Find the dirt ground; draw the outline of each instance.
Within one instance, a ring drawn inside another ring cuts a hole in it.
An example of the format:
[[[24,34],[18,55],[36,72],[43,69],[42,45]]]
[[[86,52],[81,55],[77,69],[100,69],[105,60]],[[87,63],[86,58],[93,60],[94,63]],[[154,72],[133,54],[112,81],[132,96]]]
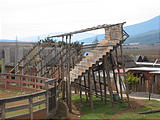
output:
[[[53,118],[57,118],[71,120],[80,119],[80,114],[81,116],[80,109],[82,107],[82,103],[72,103],[72,113],[69,113],[68,110],[67,105],[65,103],[61,102],[59,102],[59,105],[57,113],[55,117]],[[128,109],[124,111],[122,111],[114,115],[111,119],[116,119],[116,118],[124,113],[136,110],[142,108],[143,106],[150,105],[150,104],[145,102],[142,100],[138,99],[130,98],[130,106],[132,106]],[[13,92],[10,90],[1,90],[0,88],[0,99],[5,98],[16,96],[22,95],[22,93],[16,92],[15,91]],[[20,105],[28,103],[28,101],[27,100],[23,100],[21,101],[9,103],[8,102],[7,107],[15,106],[16,105]]]
[[[28,93],[32,93],[33,91],[29,89],[24,89],[22,93],[19,88],[20,87],[13,86],[9,86],[8,84],[7,89],[2,89],[4,88],[0,87],[0,99],[13,97],[18,96],[20,96]],[[18,105],[22,105],[27,104],[30,102],[27,100],[22,100],[20,101],[19,101],[8,103],[6,105],[7,108],[10,107]]]

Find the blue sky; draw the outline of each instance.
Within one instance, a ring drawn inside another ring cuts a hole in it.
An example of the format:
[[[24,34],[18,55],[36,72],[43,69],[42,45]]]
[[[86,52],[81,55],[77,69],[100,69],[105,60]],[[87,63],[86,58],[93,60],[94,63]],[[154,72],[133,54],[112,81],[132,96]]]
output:
[[[33,36],[37,36],[50,33],[59,32],[67,32],[77,30],[83,28],[90,27],[101,24],[112,24],[121,22],[125,21],[128,23],[125,25],[130,25],[148,20],[156,16],[160,15],[160,0],[0,0],[0,39],[15,39],[17,35],[19,39],[26,37]]]

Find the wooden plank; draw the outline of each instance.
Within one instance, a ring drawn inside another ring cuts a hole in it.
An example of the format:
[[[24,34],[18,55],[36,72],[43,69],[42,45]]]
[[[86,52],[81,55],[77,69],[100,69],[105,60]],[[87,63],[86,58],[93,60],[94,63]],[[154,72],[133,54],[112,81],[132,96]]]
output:
[[[75,34],[89,31],[100,29],[104,28],[109,27],[115,26],[121,24],[125,24],[125,22],[121,23],[115,24],[106,24],[100,25],[93,27],[79,30],[72,32],[62,34],[58,35],[56,35],[48,37],[49,38],[57,37],[61,37]]]
[[[143,112],[137,112],[140,114],[146,114],[153,113],[160,112],[160,109],[155,109],[157,110],[150,110]]]
[[[12,107],[5,109],[6,112],[10,112],[24,109],[29,108],[29,104],[24,104],[26,105],[21,105]]]
[[[10,69],[12,70],[8,73],[11,73],[21,64],[24,59],[26,59],[26,58],[37,46],[41,44],[41,41],[38,42],[38,43],[33,46],[33,49],[32,47],[24,57],[23,55],[23,58],[15,65],[13,69]]]
[[[31,97],[35,97],[43,95],[47,92],[45,91],[42,91],[38,92],[26,95],[20,96],[9,98],[5,98],[0,100],[0,102],[5,102],[6,103],[13,102],[21,100],[28,99]]]

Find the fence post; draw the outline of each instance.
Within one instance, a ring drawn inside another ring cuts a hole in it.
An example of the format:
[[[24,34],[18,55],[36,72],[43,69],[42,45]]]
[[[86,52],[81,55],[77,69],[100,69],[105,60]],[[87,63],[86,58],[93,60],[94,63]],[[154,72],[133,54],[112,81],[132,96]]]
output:
[[[55,109],[57,109],[57,95],[60,94],[56,92],[58,92],[57,89],[58,89],[57,86],[57,81],[55,81]]]
[[[48,89],[48,83],[45,83],[46,95],[46,104],[47,116],[49,115],[49,102]]]
[[[1,120],[5,120],[5,103],[3,102],[1,103],[0,104],[0,118]]]
[[[30,120],[33,120],[33,98],[31,96],[29,99],[29,110],[30,116]]]

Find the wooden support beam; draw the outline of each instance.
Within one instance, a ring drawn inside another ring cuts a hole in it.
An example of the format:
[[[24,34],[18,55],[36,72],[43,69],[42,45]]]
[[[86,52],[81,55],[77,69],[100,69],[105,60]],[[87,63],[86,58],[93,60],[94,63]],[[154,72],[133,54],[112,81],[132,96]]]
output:
[[[108,24],[99,25],[94,27],[83,29],[72,32],[62,34],[58,35],[56,35],[48,37],[49,38],[55,37],[59,37],[71,35],[85,32],[95,30],[104,28],[109,27],[115,26],[121,24],[122,24],[122,25],[126,23],[124,21],[123,23],[113,24],[108,25]]]
[[[79,86],[80,95],[80,99],[82,102],[82,93],[81,86]],[[80,77],[79,80],[79,85],[83,84],[82,83],[82,77]]]
[[[119,82],[120,90],[121,100],[123,100],[122,87],[122,80],[121,79],[119,67],[118,58],[117,48],[115,48],[115,53],[116,63],[116,67],[118,72]]]
[[[110,61],[112,69],[114,81],[117,93],[119,93],[117,84],[117,80],[114,67],[114,60],[112,54],[110,52]]]
[[[92,86],[91,73],[91,69],[89,67],[88,74],[88,82],[89,90],[89,94],[90,106],[92,110],[93,108],[93,97]]]
[[[85,91],[86,101],[88,101],[87,89],[85,88],[87,87],[85,75],[84,76],[84,81]]]
[[[71,60],[71,56],[70,58],[71,54],[70,51],[71,53],[71,35],[69,35],[68,46],[67,44],[68,48],[67,46],[68,55],[67,53],[68,61],[67,68],[68,80],[67,78],[68,89],[68,101],[69,111],[72,112],[72,97],[70,96],[72,96],[71,92],[71,88],[70,77],[70,70]],[[65,40],[67,41],[67,39]],[[66,35],[66,37],[67,37],[67,36]],[[66,42],[66,43],[67,43],[68,42]]]
[[[30,120],[33,120],[33,98],[31,96],[29,99],[29,108]]]
[[[97,94],[97,90],[96,83],[97,83],[95,79],[95,75],[93,70],[92,68],[92,73],[94,84],[95,91],[96,97],[98,97]]]
[[[120,48],[122,61],[122,65],[123,73],[125,84],[126,89],[126,93],[128,104],[130,107],[129,98],[129,90],[126,78],[125,68],[124,59],[123,53],[122,44],[120,44]]]
[[[105,64],[104,60],[106,59],[103,59],[103,75],[104,88],[104,102],[106,105],[107,99],[106,86],[106,82],[105,69],[105,65],[104,64]]]
[[[100,66],[98,62],[98,74],[99,84],[101,97],[101,101],[103,101],[103,97],[101,96],[103,96],[102,91],[101,81],[100,70]]]
[[[112,106],[113,108],[114,104],[113,97],[113,92],[111,84],[110,74],[108,66],[109,66],[109,61],[108,63],[107,54],[105,57],[104,63],[105,61],[105,68],[107,76],[108,89],[110,94],[110,98]]]

